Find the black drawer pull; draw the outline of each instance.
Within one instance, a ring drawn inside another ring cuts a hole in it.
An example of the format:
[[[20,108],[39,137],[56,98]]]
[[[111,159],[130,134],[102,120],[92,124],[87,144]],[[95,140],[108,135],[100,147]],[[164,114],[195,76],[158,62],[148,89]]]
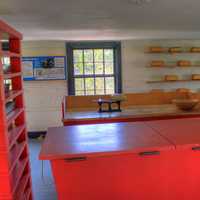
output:
[[[84,161],[88,159],[85,157],[71,157],[73,158],[68,158],[64,159],[66,163],[67,162],[73,162]]]
[[[192,150],[195,151],[200,151],[200,146],[195,146],[197,147],[192,147]]]
[[[156,155],[160,155],[160,152],[158,151],[150,151],[148,152],[140,152],[139,155],[142,156],[149,156]]]

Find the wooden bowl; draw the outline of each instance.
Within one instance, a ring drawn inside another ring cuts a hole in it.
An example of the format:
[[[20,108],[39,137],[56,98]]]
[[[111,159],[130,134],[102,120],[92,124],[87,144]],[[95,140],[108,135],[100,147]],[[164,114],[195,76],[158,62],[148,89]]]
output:
[[[193,110],[195,106],[199,103],[199,99],[175,99],[171,101],[180,109],[185,111],[189,111]]]

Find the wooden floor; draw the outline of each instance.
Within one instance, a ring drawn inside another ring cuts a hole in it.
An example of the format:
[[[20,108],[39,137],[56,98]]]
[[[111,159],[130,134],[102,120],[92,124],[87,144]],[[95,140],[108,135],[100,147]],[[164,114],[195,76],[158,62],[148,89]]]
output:
[[[34,200],[57,200],[54,183],[53,182],[50,165],[48,161],[44,161],[44,176],[42,176],[42,161],[40,161],[38,160],[38,156],[41,146],[41,141],[40,141],[36,139],[30,139],[29,142],[30,156],[31,162],[32,180],[33,186]]]

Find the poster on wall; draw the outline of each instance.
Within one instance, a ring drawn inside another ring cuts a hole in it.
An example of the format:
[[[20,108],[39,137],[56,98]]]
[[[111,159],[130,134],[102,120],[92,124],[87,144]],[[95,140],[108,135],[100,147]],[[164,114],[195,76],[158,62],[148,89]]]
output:
[[[64,56],[41,56],[37,57],[24,57],[22,58],[22,62],[23,74],[24,80],[65,80],[66,78],[66,57]]]

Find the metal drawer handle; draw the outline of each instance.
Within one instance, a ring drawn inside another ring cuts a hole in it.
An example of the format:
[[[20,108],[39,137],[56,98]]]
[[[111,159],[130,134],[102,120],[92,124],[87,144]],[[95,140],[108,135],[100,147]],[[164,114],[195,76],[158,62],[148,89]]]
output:
[[[195,151],[200,151],[200,146],[195,146],[197,147],[192,147],[192,150]]]
[[[71,157],[73,158],[68,158],[64,159],[66,163],[67,162],[73,162],[84,161],[88,159],[85,157]]]
[[[158,151],[150,151],[148,152],[140,152],[139,155],[142,156],[149,156],[156,155],[160,155],[160,152]]]

